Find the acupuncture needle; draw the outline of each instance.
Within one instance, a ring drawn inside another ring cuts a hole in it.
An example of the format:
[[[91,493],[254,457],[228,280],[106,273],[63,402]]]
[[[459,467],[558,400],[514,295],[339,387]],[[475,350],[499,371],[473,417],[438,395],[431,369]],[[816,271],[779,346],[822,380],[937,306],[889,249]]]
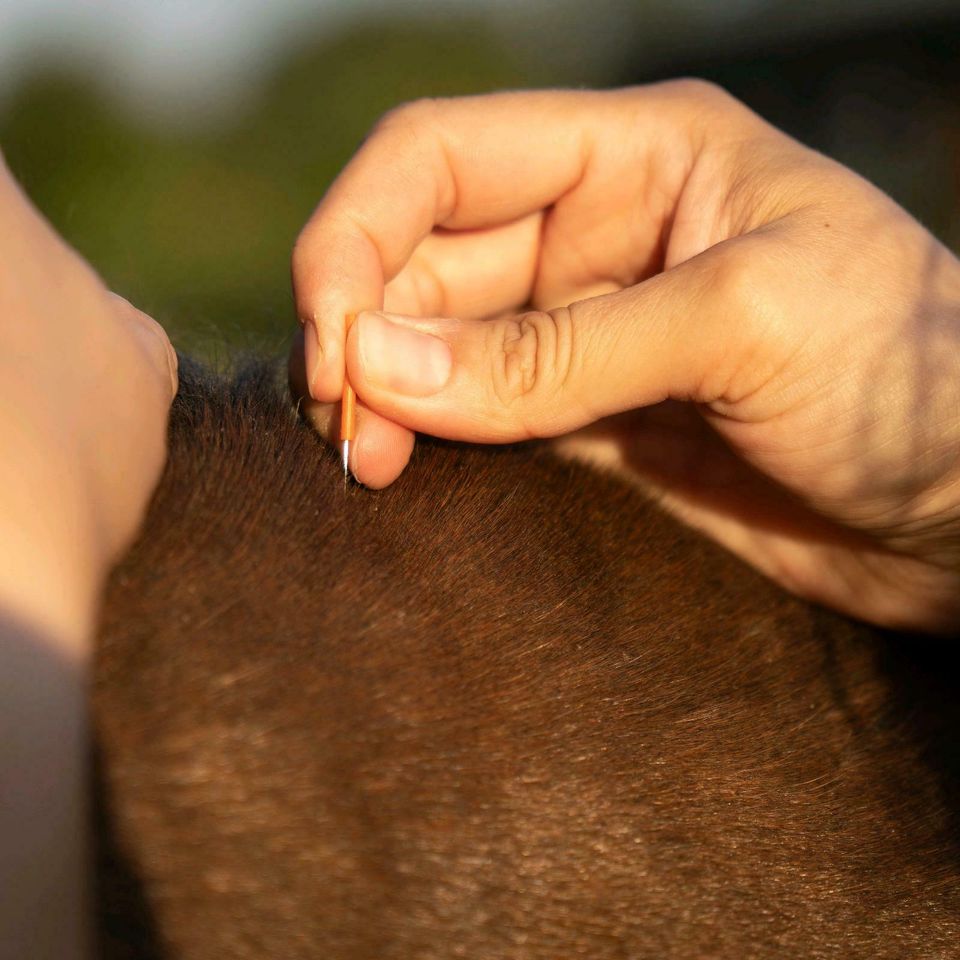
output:
[[[349,454],[350,444],[355,435],[356,423],[356,415],[355,408],[356,398],[355,393],[348,380],[345,371],[341,408],[340,432],[342,461],[345,481],[348,475]],[[348,314],[346,318],[346,332],[348,333],[355,316],[354,314]]]

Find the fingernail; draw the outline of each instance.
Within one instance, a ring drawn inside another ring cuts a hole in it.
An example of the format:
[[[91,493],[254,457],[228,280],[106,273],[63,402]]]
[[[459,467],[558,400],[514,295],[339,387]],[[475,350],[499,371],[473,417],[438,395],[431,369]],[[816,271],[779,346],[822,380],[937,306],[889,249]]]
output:
[[[363,312],[357,318],[360,360],[365,374],[372,382],[389,390],[409,396],[426,396],[434,393],[444,386],[451,374],[452,356],[449,346],[440,339],[392,322],[382,315],[374,312]]]
[[[314,381],[317,373],[317,369],[321,358],[317,330],[312,321],[308,320],[304,322],[304,367],[307,390],[312,396]]]

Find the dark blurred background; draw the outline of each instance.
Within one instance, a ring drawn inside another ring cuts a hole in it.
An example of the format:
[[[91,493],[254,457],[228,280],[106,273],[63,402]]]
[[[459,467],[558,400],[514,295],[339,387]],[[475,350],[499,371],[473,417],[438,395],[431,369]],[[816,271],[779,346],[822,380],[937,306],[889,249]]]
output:
[[[860,171],[891,193],[954,249],[960,247],[960,5],[930,0],[807,2],[780,0],[590,0],[420,0],[313,0],[93,0],[0,0],[0,147],[36,203],[113,287],[165,324],[178,347],[214,359],[234,346],[280,351],[294,328],[288,264],[293,239],[324,190],[380,113],[409,98],[543,85],[608,86],[685,74],[717,80],[779,126]]]

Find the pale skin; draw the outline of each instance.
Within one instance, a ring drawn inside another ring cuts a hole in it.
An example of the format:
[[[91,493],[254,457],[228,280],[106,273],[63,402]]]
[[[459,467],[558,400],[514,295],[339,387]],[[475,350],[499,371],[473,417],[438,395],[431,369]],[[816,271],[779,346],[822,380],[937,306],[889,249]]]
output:
[[[160,327],[125,301],[109,293],[88,265],[56,235],[19,189],[0,159],[0,730],[0,958],[68,959],[87,955],[86,896],[86,679],[99,594],[109,566],[131,542],[165,459],[165,424],[176,385],[175,355]]]
[[[351,468],[370,487],[392,483],[410,458],[415,430],[480,442],[559,436],[653,488],[668,506],[794,591],[879,623],[955,633],[958,611],[960,269],[955,258],[887,197],[842,167],[795,144],[712,86],[687,82],[604,93],[542,92],[413,104],[387,116],[336,181],[297,242],[293,270],[298,312],[308,327],[294,358],[311,417],[327,431],[346,371],[362,402]],[[0,959],[84,956],[85,687],[99,595],[107,572],[137,530],[164,463],[166,422],[177,379],[175,356],[160,326],[112,294],[32,207],[0,161],[0,641]],[[345,314],[360,312],[347,337]]]
[[[412,453],[414,431],[479,443],[566,436],[563,449],[602,460],[657,492],[665,505],[790,590],[883,626],[953,633],[960,617],[960,263],[892,200],[849,170],[785,137],[719,89],[695,80],[605,92],[527,92],[409,104],[385,116],[329,190],[296,243],[292,276],[306,347],[293,353],[293,379],[309,397],[307,412],[332,439],[345,371],[361,402],[350,469],[367,486],[384,487],[400,474]],[[359,314],[346,335],[345,314]]]

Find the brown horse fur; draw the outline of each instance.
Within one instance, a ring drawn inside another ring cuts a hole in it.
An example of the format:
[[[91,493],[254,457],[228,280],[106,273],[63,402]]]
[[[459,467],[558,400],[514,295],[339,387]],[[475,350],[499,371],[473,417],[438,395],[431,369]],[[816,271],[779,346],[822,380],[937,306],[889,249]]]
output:
[[[956,683],[934,644],[883,635],[789,598],[731,557],[670,519],[631,487],[534,446],[475,449],[425,442],[398,483],[380,493],[343,485],[334,455],[295,415],[266,364],[254,365],[227,383],[186,364],[173,414],[170,461],[141,539],[112,580],[106,603],[94,687],[100,891],[98,916],[104,957],[178,960],[495,958],[927,958],[960,956],[960,855]]]

